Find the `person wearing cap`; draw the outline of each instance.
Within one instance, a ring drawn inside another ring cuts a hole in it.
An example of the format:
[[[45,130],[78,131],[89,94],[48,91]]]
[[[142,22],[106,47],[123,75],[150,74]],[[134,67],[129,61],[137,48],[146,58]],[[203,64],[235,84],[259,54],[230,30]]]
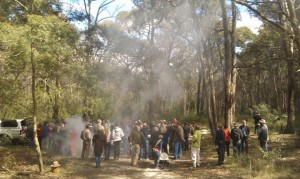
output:
[[[260,147],[262,148],[264,152],[268,152],[267,142],[269,139],[269,133],[268,128],[266,124],[266,121],[263,119],[259,121],[260,123],[260,127],[257,131],[258,138],[260,143]]]
[[[80,136],[83,141],[83,146],[81,156],[82,159],[87,158],[89,157],[91,142],[91,132],[89,128],[90,128],[90,125],[88,124],[84,127],[86,128],[82,131],[81,136]]]
[[[234,128],[232,128],[230,134],[230,138],[232,139],[233,143],[233,154],[236,158],[241,152],[241,141],[243,134],[242,136],[242,131],[238,128],[238,124],[236,123],[234,123]]]

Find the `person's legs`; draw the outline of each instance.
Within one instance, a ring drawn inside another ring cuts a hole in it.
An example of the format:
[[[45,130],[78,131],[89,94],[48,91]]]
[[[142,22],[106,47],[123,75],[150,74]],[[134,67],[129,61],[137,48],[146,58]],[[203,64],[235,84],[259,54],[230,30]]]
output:
[[[197,148],[193,147],[191,147],[191,158],[193,163],[193,167],[196,167],[197,161],[197,150],[198,152]]]
[[[118,160],[120,156],[120,145],[121,141],[117,141],[116,146],[117,147],[116,150],[117,151],[116,156],[117,161]]]
[[[99,163],[100,157],[100,155],[95,155],[95,159],[96,167],[97,169],[100,165],[100,161]]]
[[[200,166],[200,148],[201,147],[197,148],[196,157],[196,165],[199,166]]]
[[[148,157],[149,151],[149,140],[145,140],[145,159],[148,159],[149,155]]]
[[[174,147],[174,159],[180,158],[179,157],[179,152],[180,148],[179,150],[180,145],[180,142],[175,142]]]
[[[245,139],[244,151],[247,155],[248,153],[248,138]]]
[[[133,166],[136,166],[137,164],[138,159],[139,155],[140,148],[139,144],[135,144],[134,147],[134,153],[135,153],[133,162]]]
[[[230,141],[226,141],[225,143],[227,155],[228,157],[230,154],[229,149],[230,151]]]
[[[84,141],[83,143],[81,155],[82,160],[84,157],[85,159],[86,147],[86,143]]]

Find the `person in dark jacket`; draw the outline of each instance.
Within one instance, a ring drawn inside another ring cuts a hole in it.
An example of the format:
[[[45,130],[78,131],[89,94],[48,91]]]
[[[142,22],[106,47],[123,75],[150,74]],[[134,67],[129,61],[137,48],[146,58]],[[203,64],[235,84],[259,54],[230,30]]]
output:
[[[249,127],[247,125],[245,120],[243,120],[243,124],[238,128],[240,129],[242,133],[241,146],[241,150],[242,152],[247,154],[248,152],[248,140],[250,132]]]
[[[92,141],[94,145],[94,152],[95,156],[96,168],[99,168],[100,166],[101,160],[101,156],[103,152],[104,147],[106,142],[106,136],[104,132],[104,130],[98,130],[96,134],[93,137]]]
[[[261,119],[260,113],[255,113],[255,115],[253,116],[255,128],[254,131],[255,134],[259,128],[260,125],[259,122],[262,118]]]
[[[131,151],[131,165],[135,167],[137,166],[138,156],[139,158],[140,147],[141,145],[145,145],[144,144],[145,139],[143,134],[140,130],[140,126],[136,125],[134,125],[134,127],[131,133],[129,134],[128,139],[130,145]]]
[[[230,138],[232,139],[233,143],[233,154],[236,158],[241,152],[241,142],[242,136],[243,136],[241,131],[238,127],[237,123],[234,123],[234,128],[232,128],[230,134]]]
[[[268,152],[267,142],[269,139],[269,133],[268,128],[266,124],[266,122],[263,118],[261,121],[260,119],[260,128],[257,130],[258,138],[260,142],[260,147],[265,151],[263,152]]]
[[[215,141],[215,147],[217,151],[218,157],[218,161],[217,165],[221,166],[222,165],[224,164],[224,156],[225,152],[224,154],[225,146],[225,137],[224,133],[222,129],[222,125],[218,124],[218,128],[216,132]]]

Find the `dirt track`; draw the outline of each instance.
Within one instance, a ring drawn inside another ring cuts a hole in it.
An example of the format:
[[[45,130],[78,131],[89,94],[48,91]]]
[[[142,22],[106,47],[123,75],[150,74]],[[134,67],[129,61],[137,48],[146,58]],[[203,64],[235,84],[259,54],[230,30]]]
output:
[[[41,175],[37,173],[38,166],[37,168],[34,150],[23,146],[16,146],[14,149],[0,148],[0,161],[7,161],[7,156],[12,156],[15,160],[10,170],[0,169],[0,178],[84,178],[102,178],[123,179],[132,178],[145,179],[149,178],[153,179],[164,178],[234,178],[269,178],[265,176],[261,177],[262,173],[253,168],[251,173],[246,167],[235,168],[234,157],[230,156],[225,158],[225,165],[220,167],[216,165],[217,160],[217,156],[211,140],[203,140],[201,150],[201,167],[194,169],[190,169],[191,163],[189,151],[184,151],[184,157],[177,160],[170,159],[170,167],[167,166],[163,169],[155,169],[152,160],[143,160],[138,162],[139,167],[134,167],[130,166],[130,161],[129,157],[124,156],[118,161],[111,160],[107,161],[102,160],[100,168],[95,168],[94,159],[82,160],[78,157],[64,157],[60,155],[55,155],[45,154],[43,155],[45,172]],[[291,143],[285,142],[291,137],[282,135],[278,136],[274,135],[271,143],[270,144],[270,149],[277,147],[282,147],[282,159],[279,161],[285,166],[290,166],[291,171],[293,171],[291,175],[281,174],[279,171],[276,178],[298,178],[300,174],[299,168],[300,164],[300,150],[293,147]],[[256,161],[260,163],[261,157],[255,153],[257,148],[257,140],[255,136],[251,136],[250,147],[251,149],[249,155],[258,160]],[[57,175],[50,172],[51,167],[50,166],[55,159],[61,164],[61,170]]]

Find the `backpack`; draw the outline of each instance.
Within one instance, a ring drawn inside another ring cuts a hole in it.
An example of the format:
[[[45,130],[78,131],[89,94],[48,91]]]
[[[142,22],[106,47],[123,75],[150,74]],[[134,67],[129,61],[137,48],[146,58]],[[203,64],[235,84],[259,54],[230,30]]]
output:
[[[235,141],[239,141],[240,140],[239,136],[238,131],[237,129],[234,129],[232,133],[232,140]]]
[[[83,141],[84,139],[84,131],[82,131],[80,137]]]

